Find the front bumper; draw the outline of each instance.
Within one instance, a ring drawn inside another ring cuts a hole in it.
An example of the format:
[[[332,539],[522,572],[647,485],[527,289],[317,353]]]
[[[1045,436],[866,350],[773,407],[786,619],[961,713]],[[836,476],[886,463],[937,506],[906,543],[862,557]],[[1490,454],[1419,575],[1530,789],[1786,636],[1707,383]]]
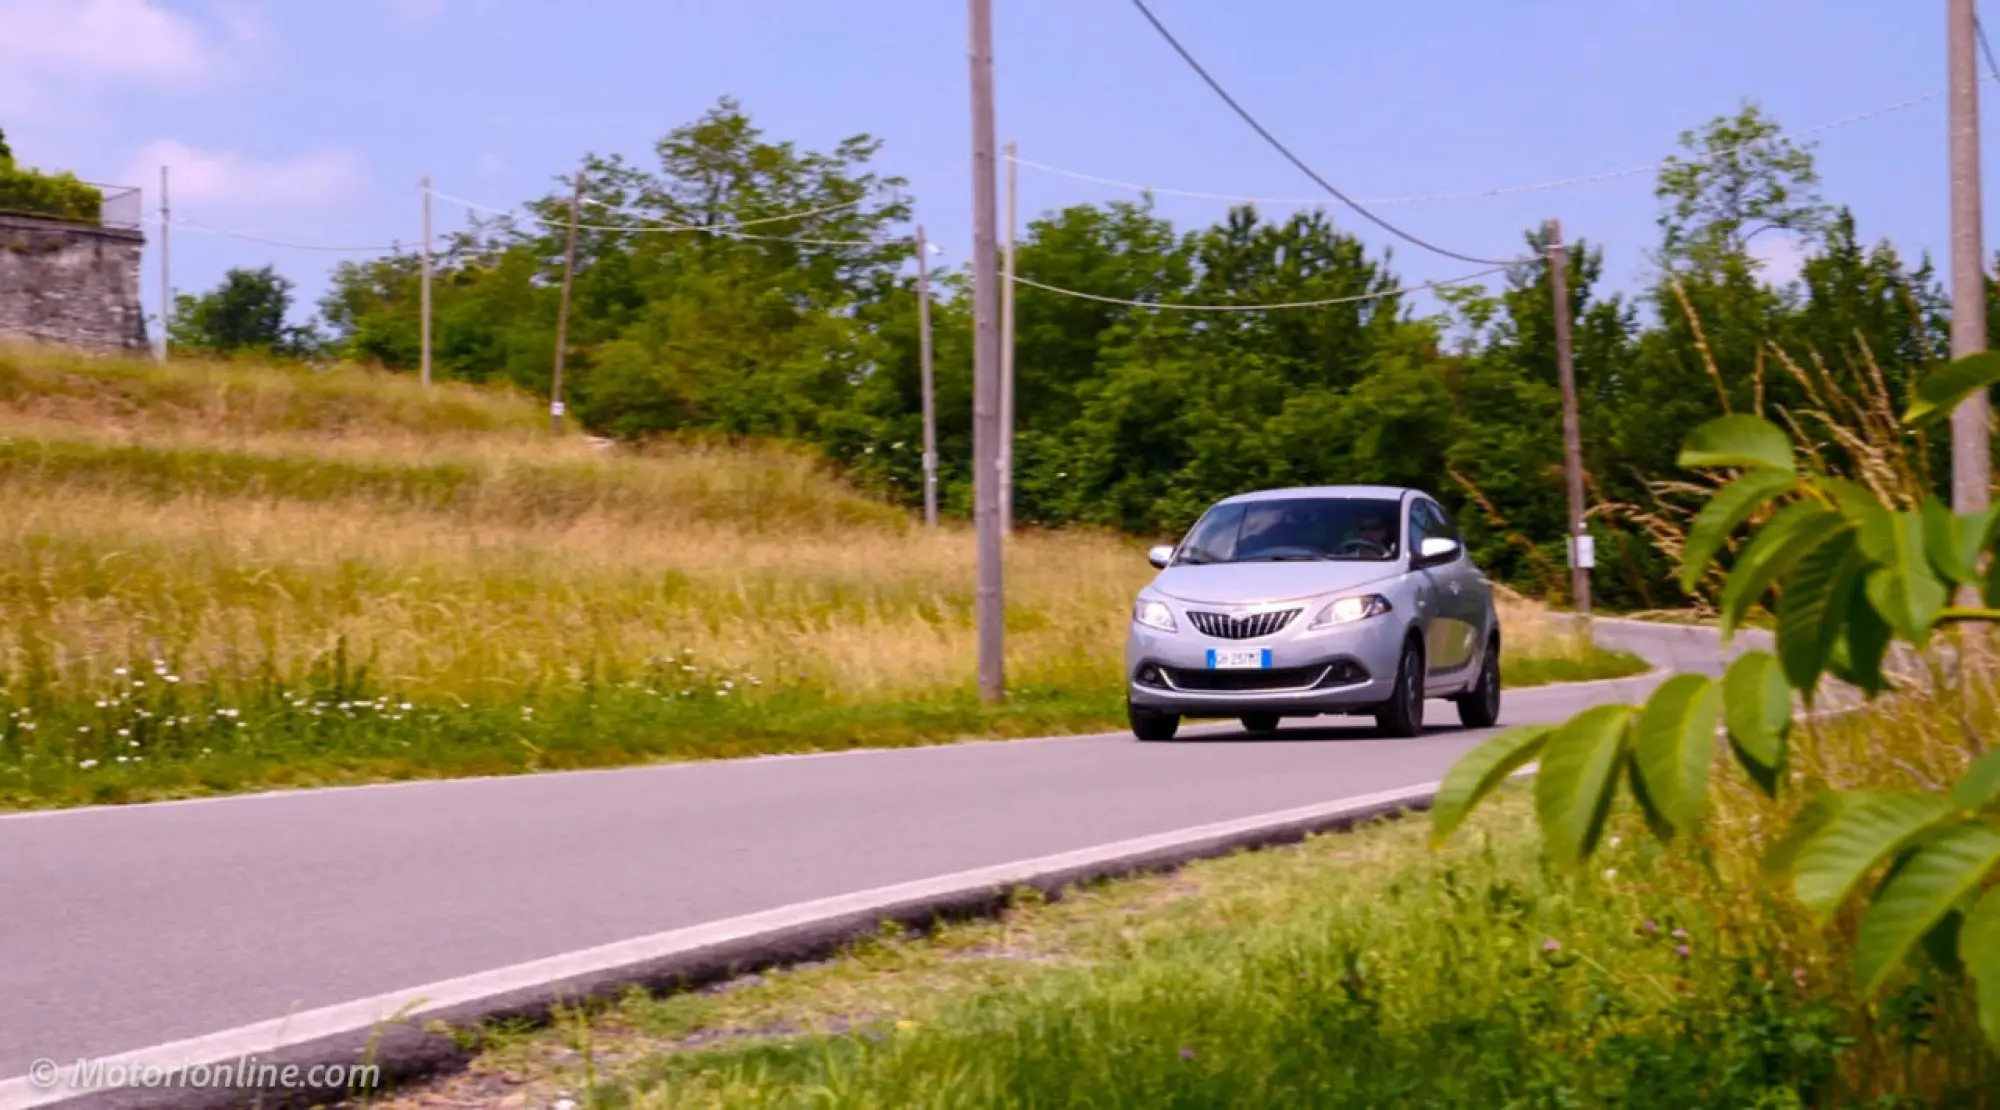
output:
[[[1125,670],[1129,701],[1136,707],[1191,717],[1227,718],[1253,713],[1275,713],[1285,716],[1339,715],[1367,711],[1391,699],[1406,626],[1392,614],[1319,631],[1283,633],[1278,638],[1237,641],[1205,636],[1186,626],[1171,634],[1133,622],[1128,633]],[[1208,657],[1210,650],[1268,650],[1268,669],[1210,670]]]

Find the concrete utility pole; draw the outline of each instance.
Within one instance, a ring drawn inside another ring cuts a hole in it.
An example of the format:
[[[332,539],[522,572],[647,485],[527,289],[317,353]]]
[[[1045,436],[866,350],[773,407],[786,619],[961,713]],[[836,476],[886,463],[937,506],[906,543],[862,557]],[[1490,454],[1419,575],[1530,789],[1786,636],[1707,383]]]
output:
[[[999,517],[1001,361],[1001,336],[996,325],[1000,299],[997,273],[995,172],[996,130],[993,98],[991,0],[968,0],[969,61],[972,111],[974,274],[974,491],[977,562],[976,622],[978,631],[978,676],[981,699],[993,704],[1004,699],[1004,639],[1003,548]]]
[[[422,180],[422,221],[420,377],[423,386],[428,387],[432,381],[432,283],[433,273],[432,250],[432,211],[431,178],[427,173]]]
[[[1590,571],[1594,563],[1594,553],[1585,520],[1585,497],[1580,444],[1580,422],[1573,364],[1571,308],[1566,287],[1566,258],[1559,219],[1548,222],[1548,270],[1553,302],[1557,367],[1563,407],[1563,434],[1567,493],[1572,599],[1576,612],[1587,616],[1591,610]]]
[[[1015,160],[1016,144],[1010,140],[1006,145],[1006,233],[1003,277],[1001,287],[1002,380],[1000,410],[1001,435],[1000,458],[1001,477],[1000,488],[1001,530],[1011,535],[1015,507],[1013,446],[1015,426],[1015,280],[1017,169]]]
[[[160,229],[160,360],[164,362],[168,358],[170,339],[169,324],[172,308],[172,292],[170,272],[170,213],[168,191],[169,170],[165,164],[160,167],[160,192],[159,207]]]
[[[920,339],[920,366],[923,424],[923,484],[925,524],[933,528],[937,527],[937,464],[932,339],[929,306],[930,297],[927,253],[929,246],[923,225],[919,224],[916,229],[916,247],[918,272],[917,293]]]
[[[1951,357],[1956,360],[1988,349],[1983,263],[1980,147],[1979,138],[1979,76],[1976,53],[1976,0],[1947,0],[1948,15],[1951,257]],[[1990,399],[1983,389],[1964,401],[1952,415],[1952,502],[1955,513],[1982,511],[1989,503],[1991,474],[1990,437]]]
[[[567,350],[567,326],[572,285],[581,194],[583,187],[583,175],[581,170],[575,175],[568,225],[567,243],[557,325],[551,398],[551,433],[559,436],[564,412],[563,381]]]

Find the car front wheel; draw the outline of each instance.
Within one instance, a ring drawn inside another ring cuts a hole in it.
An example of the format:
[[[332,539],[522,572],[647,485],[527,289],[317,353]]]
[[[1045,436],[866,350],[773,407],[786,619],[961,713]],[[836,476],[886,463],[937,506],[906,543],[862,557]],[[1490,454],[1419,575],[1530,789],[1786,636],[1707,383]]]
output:
[[[1404,646],[1390,700],[1376,712],[1377,727],[1388,736],[1407,738],[1419,735],[1423,727],[1423,705],[1424,662],[1421,650],[1414,640]]]
[[[1142,742],[1170,742],[1177,733],[1180,722],[1180,716],[1140,708],[1128,702],[1128,719],[1131,731]]]
[[[1476,729],[1493,727],[1498,721],[1501,701],[1500,648],[1498,642],[1489,644],[1477,681],[1472,689],[1457,699],[1458,712],[1463,726]]]

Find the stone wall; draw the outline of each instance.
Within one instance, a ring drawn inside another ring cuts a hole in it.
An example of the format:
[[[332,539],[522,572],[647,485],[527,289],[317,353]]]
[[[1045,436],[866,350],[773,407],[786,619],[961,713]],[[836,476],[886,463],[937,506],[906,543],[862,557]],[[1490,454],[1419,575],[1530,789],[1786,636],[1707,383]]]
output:
[[[140,272],[145,236],[136,229],[87,226],[29,217],[0,214],[0,339],[29,339],[82,349],[109,352],[144,350],[148,345],[146,321],[140,298]]]

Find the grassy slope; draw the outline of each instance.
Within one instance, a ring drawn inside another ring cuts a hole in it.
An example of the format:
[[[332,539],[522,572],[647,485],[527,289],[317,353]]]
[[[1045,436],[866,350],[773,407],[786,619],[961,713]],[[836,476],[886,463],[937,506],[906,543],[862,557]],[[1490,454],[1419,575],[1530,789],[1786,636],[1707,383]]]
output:
[[[9,506],[0,570],[0,807],[114,801],[270,786],[513,771],[1120,727],[1119,655],[1130,594],[1150,575],[1135,542],[1100,534],[1022,535],[1009,545],[1009,707],[992,710],[974,700],[973,549],[966,529],[923,530],[904,511],[855,495],[794,450],[682,446],[642,455],[600,450],[580,436],[551,441],[536,403],[503,393],[348,371],[316,374],[224,365],[87,362],[0,351],[0,500]],[[1527,603],[1508,605],[1510,685],[1631,673],[1636,660],[1589,651],[1555,633]]]
[[[1046,905],[1030,899],[998,921],[949,926],[926,938],[882,936],[824,964],[766,973],[703,992],[627,1000],[537,1031],[497,1031],[467,1072],[392,1097],[380,1110],[436,1105],[550,1105],[569,1097],[588,1107],[807,1106],[1381,1107],[1386,1106],[1974,1106],[2000,1073],[1967,1066],[1969,1018],[1961,1005],[1948,1024],[1907,988],[1885,1009],[1898,1011],[1929,1048],[1860,1032],[1832,942],[1777,900],[1745,886],[1729,860],[1718,888],[1682,853],[1661,852],[1626,815],[1590,875],[1570,875],[1541,864],[1525,788],[1514,788],[1441,853],[1430,853],[1421,817],[1312,840],[1299,847],[1195,864],[1175,874],[1108,883]],[[1942,1044],[1955,1044],[1959,1065],[1940,1068]]]

